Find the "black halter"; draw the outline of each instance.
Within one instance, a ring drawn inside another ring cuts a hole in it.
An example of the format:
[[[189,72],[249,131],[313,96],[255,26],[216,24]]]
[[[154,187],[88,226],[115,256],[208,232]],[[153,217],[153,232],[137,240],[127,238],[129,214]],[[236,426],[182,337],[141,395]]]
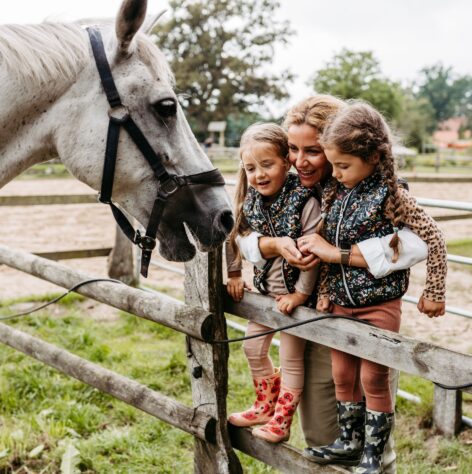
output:
[[[161,216],[168,198],[178,191],[182,186],[199,184],[215,186],[222,186],[226,183],[219,170],[215,169],[197,174],[182,176],[168,173],[163,165],[163,155],[155,152],[139,128],[133,120],[126,106],[122,104],[118,91],[114,82],[103,44],[100,32],[92,28],[87,28],[88,33],[99,76],[110,106],[108,114],[110,119],[107,138],[101,190],[98,198],[101,203],[109,204],[117,223],[128,238],[142,249],[141,268],[141,274],[146,278],[152,251],[156,245],[156,236]],[[112,192],[119,137],[121,126],[125,129],[137,147],[141,152],[151,167],[158,182],[158,192],[151,213],[145,235],[134,229],[124,214],[112,201]]]

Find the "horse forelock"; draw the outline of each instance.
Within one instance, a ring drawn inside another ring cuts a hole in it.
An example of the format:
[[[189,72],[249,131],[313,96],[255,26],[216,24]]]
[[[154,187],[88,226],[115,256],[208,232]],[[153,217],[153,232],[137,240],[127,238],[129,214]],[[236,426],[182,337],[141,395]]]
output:
[[[28,88],[33,88],[48,83],[60,81],[71,83],[89,62],[89,51],[88,38],[84,31],[83,25],[76,23],[69,24],[44,22],[36,25],[0,25],[0,68],[4,69]],[[173,75],[163,54],[151,40],[145,34],[137,33],[135,40],[135,52],[140,58],[152,71],[154,76],[173,86],[174,80]],[[106,42],[108,46],[117,42],[112,40]]]

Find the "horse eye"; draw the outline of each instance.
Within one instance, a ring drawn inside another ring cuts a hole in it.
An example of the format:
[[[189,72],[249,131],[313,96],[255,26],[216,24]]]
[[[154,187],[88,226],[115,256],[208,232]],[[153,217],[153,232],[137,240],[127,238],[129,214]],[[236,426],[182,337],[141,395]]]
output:
[[[152,105],[159,115],[164,118],[168,118],[176,115],[177,109],[177,105],[175,99],[168,98],[159,101]]]

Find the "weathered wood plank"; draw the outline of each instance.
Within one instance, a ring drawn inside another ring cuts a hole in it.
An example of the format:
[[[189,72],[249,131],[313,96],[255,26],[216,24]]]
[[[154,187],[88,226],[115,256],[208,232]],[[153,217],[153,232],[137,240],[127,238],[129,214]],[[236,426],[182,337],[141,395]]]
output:
[[[272,444],[252,436],[250,428],[238,428],[228,424],[232,445],[238,450],[275,468],[284,473],[291,474],[295,473],[300,474],[319,474],[340,472],[343,473],[351,472],[339,466],[323,466],[310,461],[302,456],[301,451],[285,443],[279,444]]]
[[[429,380],[450,386],[454,386],[472,382],[472,356],[452,351],[426,342],[422,342],[411,338],[387,331],[346,320],[332,318],[308,324],[287,330],[286,332],[368,359],[411,374],[418,375]],[[233,302],[222,287],[224,295],[224,310],[228,312],[273,328],[312,318],[320,314],[307,308],[299,307],[289,319],[276,310],[276,306],[273,299],[259,294],[246,292],[243,299],[240,303]],[[472,388],[464,390],[472,393]]]
[[[226,400],[228,388],[227,384],[228,378],[227,368],[229,352],[227,345],[210,345],[192,338],[187,338],[187,348],[188,364],[191,375],[192,392],[193,404],[218,420],[216,431],[216,446],[195,439],[194,473],[198,474],[216,473],[221,474],[239,474],[243,472],[238,459],[231,445],[227,428]],[[222,308],[221,288],[222,282],[221,259],[221,247],[219,249],[208,254],[197,253],[197,257],[186,265],[185,286],[185,299],[188,304],[200,306],[212,312],[215,318],[215,338],[226,338],[226,324]]]
[[[82,204],[97,203],[97,194],[71,194],[69,195],[30,195],[20,196],[16,195],[8,196],[0,196],[0,206],[18,206],[41,205],[51,205],[74,204]]]
[[[454,436],[459,432],[462,422],[462,392],[460,391],[442,389],[441,387],[435,386],[434,391],[433,421],[436,428],[447,436]]]
[[[177,300],[166,295],[154,292],[148,292],[130,287],[124,284],[109,282],[96,282],[79,287],[76,292],[83,295],[138,316],[164,325],[199,339],[211,340],[213,336],[213,316],[207,311],[201,308],[188,306]],[[25,252],[0,245],[0,264],[2,263],[65,288],[70,288],[85,280],[91,279],[96,277],[79,272],[59,263],[31,255]]]
[[[20,351],[58,370],[119,399],[163,421],[183,430],[208,442],[214,441],[216,420],[201,410],[188,407],[135,381],[92,363],[69,352],[4,324],[0,323],[0,342]]]
[[[65,250],[61,251],[41,252],[36,252],[32,254],[53,261],[75,259],[90,258],[101,257],[108,256],[112,249],[110,248],[98,248],[94,249],[85,249]]]

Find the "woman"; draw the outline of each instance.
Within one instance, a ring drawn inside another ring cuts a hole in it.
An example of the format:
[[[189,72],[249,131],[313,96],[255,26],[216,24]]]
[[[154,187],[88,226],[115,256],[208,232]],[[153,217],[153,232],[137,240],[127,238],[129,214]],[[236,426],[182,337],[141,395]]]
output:
[[[289,160],[296,170],[303,185],[312,188],[316,195],[321,196],[321,189],[327,178],[331,176],[331,167],[324,154],[318,140],[330,118],[344,105],[343,101],[327,95],[316,95],[301,102],[289,110],[283,124],[288,133],[289,149]],[[308,446],[317,446],[331,443],[338,435],[337,415],[334,388],[331,373],[330,348],[307,341],[305,356],[305,386],[300,406],[301,422],[305,438]],[[351,248],[350,265],[367,268],[378,279],[393,271],[408,268],[427,257],[427,245],[407,228],[399,232],[402,243],[402,252],[396,263],[392,263],[393,250],[389,247],[390,236],[367,240]],[[312,269],[320,260],[313,254],[304,257],[298,249],[295,241],[288,237],[265,237],[255,232],[240,239],[239,244],[242,253],[247,260],[257,266],[262,267],[268,258],[282,256],[289,264],[304,270]],[[341,262],[341,252],[318,236],[311,236],[310,244],[317,243],[317,253],[320,257],[333,263]],[[384,465],[385,472],[392,473],[396,472],[392,436],[385,452]],[[397,377],[395,371],[391,371],[391,384],[392,392],[396,391]]]

